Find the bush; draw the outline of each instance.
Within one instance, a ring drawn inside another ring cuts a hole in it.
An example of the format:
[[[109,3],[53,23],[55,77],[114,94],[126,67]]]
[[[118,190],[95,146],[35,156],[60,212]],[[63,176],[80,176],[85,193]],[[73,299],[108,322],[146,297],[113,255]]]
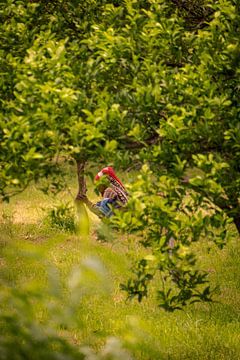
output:
[[[73,207],[68,204],[60,204],[49,210],[46,219],[48,224],[49,223],[52,227],[71,233],[76,233],[75,216],[74,207]]]

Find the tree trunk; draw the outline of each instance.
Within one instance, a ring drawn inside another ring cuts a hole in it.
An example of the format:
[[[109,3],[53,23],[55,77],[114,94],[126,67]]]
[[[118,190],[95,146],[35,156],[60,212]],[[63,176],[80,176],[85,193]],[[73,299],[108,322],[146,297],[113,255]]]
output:
[[[84,177],[85,165],[86,162],[83,160],[81,161],[77,161],[77,167],[78,185],[78,193],[76,197],[77,199],[78,195],[85,195],[86,193],[86,185]]]
[[[77,225],[78,229],[78,233],[83,236],[85,236],[89,235],[89,219],[87,211],[85,206],[81,198],[82,195],[86,195],[86,184],[84,176],[85,164],[86,162],[83,160],[79,161],[77,161],[77,166],[78,186],[78,192],[75,200],[77,211],[77,218],[78,222]]]
[[[235,224],[239,234],[240,236],[240,215],[238,215],[233,218],[234,222],[234,224]]]
[[[225,189],[227,195],[229,200],[228,200],[230,207],[231,211],[227,211],[228,216],[233,219],[233,221],[235,225],[239,235],[240,235],[240,205],[238,197],[238,194],[234,194],[233,191],[228,191],[228,189]]]

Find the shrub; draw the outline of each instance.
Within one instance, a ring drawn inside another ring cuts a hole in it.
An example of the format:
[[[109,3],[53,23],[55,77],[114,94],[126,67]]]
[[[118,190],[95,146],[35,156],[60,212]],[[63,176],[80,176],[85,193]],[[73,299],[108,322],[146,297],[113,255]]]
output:
[[[74,207],[73,207],[68,204],[59,204],[61,205],[57,205],[48,211],[47,217],[47,221],[50,225],[51,226],[58,229],[72,233],[75,233],[76,231],[75,218]]]

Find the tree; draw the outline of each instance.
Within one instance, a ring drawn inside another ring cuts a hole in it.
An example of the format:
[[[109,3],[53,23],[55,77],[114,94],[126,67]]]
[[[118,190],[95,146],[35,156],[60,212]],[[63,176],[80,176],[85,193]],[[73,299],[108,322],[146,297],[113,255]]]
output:
[[[207,235],[221,247],[227,240],[226,226],[232,219],[240,233],[239,128],[239,46],[238,42],[239,22],[239,6],[235,0],[226,0],[194,2],[152,0],[146,1],[85,1],[32,1],[28,3],[10,0],[1,10],[3,21],[1,29],[2,50],[1,119],[0,131],[2,149],[0,153],[1,175],[1,194],[4,199],[27,186],[29,181],[47,177],[58,187],[59,158],[63,155],[76,160],[79,177],[79,193],[84,192],[83,165],[98,158],[124,165],[134,161],[143,165],[141,173],[131,189],[130,211],[118,216],[113,220],[118,227],[142,234],[144,243],[153,254],[137,263],[136,278],[124,286],[131,296],[137,295],[140,301],[146,294],[149,282],[160,270],[163,286],[159,293],[160,304],[169,311],[182,306],[189,301],[210,300],[210,287],[204,285],[208,275],[196,270],[196,259],[191,252],[192,244]]]

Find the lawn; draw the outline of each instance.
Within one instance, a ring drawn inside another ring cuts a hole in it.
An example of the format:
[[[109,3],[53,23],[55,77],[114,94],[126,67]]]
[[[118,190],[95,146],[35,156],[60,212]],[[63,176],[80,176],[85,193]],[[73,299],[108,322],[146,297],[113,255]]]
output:
[[[17,309],[44,329],[54,331],[62,338],[75,347],[88,346],[98,353],[108,340],[114,345],[114,338],[119,339],[132,358],[141,360],[166,359],[240,359],[240,242],[234,232],[231,240],[222,251],[213,245],[209,253],[209,240],[205,238],[198,248],[201,265],[210,273],[212,284],[216,287],[215,302],[211,304],[197,304],[189,306],[183,311],[167,313],[158,307],[154,292],[157,282],[153,283],[149,297],[141,303],[126,300],[126,296],[120,289],[119,285],[127,280],[131,272],[131,265],[144,251],[135,236],[114,234],[108,237],[99,237],[101,224],[95,216],[91,214],[91,232],[89,238],[83,238],[66,230],[54,227],[46,219],[47,213],[55,204],[72,202],[72,197],[76,192],[76,179],[68,177],[68,189],[55,196],[45,195],[34,186],[29,187],[26,191],[13,198],[10,203],[1,205],[0,260],[0,279],[4,290],[2,296],[2,311],[9,314]],[[7,295],[8,289],[18,294],[12,304],[4,298],[9,299]],[[29,307],[21,304],[22,294],[28,294],[30,299]],[[6,336],[3,329],[0,337]],[[93,192],[89,191],[90,197],[94,197]],[[0,359],[4,359],[4,355],[0,355]],[[116,356],[108,359],[121,358]]]

